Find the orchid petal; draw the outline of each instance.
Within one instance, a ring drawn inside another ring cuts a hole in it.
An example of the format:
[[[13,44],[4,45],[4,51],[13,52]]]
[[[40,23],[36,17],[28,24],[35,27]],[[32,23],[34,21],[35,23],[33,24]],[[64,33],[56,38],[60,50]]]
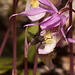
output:
[[[40,13],[40,14],[33,16],[28,16],[28,18],[32,21],[36,21],[40,19],[45,16],[45,13]],[[25,11],[32,9],[33,9],[31,3],[30,5],[30,0],[27,0],[26,7]],[[37,8],[39,8],[38,6]]]
[[[45,5],[50,7],[50,9],[54,11],[56,14],[58,12],[57,8],[48,0],[37,0],[40,2]]]
[[[30,26],[38,25],[33,23],[31,23],[33,24],[27,24],[22,27]]]
[[[45,19],[45,21],[41,22],[40,25],[41,29],[45,29],[49,28],[47,29],[55,27],[60,25],[60,15],[56,14],[53,14],[52,17],[48,18],[50,19]],[[46,20],[47,20],[47,21],[46,22]]]
[[[50,17],[46,17],[40,24],[42,24],[46,21],[50,19],[51,19],[52,16],[48,16]]]
[[[43,25],[40,26],[42,30],[43,29],[48,29],[59,26],[60,24],[60,20],[56,22],[50,25],[45,26],[47,25],[41,26]]]
[[[50,8],[46,8],[44,5],[43,7],[40,3],[39,7],[45,9],[46,11],[47,9],[49,13],[56,13]]]
[[[33,8],[35,9],[31,9],[23,12],[19,14],[14,14],[10,16],[10,18],[18,15],[22,15],[31,16],[38,15],[38,14],[47,12],[49,11],[42,8]]]
[[[40,23],[40,25],[45,25],[43,24],[47,25],[49,23],[53,24],[55,22],[59,20],[60,20],[60,15],[59,15],[56,13],[54,14],[53,15],[49,17],[44,19],[43,22]]]
[[[63,27],[66,23],[67,20],[69,16],[65,17],[67,16],[63,15],[61,17],[61,26],[62,24],[61,31],[63,36],[66,41],[67,42],[68,42],[66,37],[66,33],[68,32],[64,33]]]
[[[46,34],[46,30],[42,30],[40,33],[40,36],[44,36]]]
[[[26,11],[25,12],[27,16],[31,16],[38,15],[38,14],[47,12],[49,11],[42,8],[33,8],[35,9],[30,9]]]
[[[45,13],[43,13],[36,15],[32,16],[28,16],[28,18],[32,21],[37,21],[44,17],[45,15]]]
[[[63,27],[65,25],[67,20],[69,16],[65,17],[67,16],[63,15],[61,17],[61,23]]]
[[[66,34],[69,32],[72,27],[72,26],[73,25],[69,26],[66,32]]]
[[[61,32],[63,36],[67,43],[67,39],[63,29],[63,26],[61,29]]]
[[[42,44],[38,50],[38,53],[41,54],[47,54],[53,51],[56,45],[45,44],[45,48],[43,49],[41,49],[43,45]]]
[[[75,39],[69,38],[68,37],[68,41],[71,43],[75,43]]]
[[[30,10],[28,9],[32,9],[32,7],[30,3],[30,0],[27,0],[26,5],[25,11]]]

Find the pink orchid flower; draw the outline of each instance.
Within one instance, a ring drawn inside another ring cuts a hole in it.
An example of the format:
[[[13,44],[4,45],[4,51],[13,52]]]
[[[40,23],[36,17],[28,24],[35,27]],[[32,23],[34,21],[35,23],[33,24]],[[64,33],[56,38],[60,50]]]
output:
[[[39,10],[41,13],[46,12],[52,13],[53,14],[47,17],[41,22],[39,24],[41,29],[46,30],[46,29],[50,29],[54,27],[60,26],[59,32],[60,30],[63,36],[66,41],[71,43],[74,42],[75,42],[75,40],[70,38],[66,38],[66,36],[67,32],[71,29],[72,25],[68,28],[66,32],[64,32],[64,29],[63,29],[69,16],[67,16],[69,15],[65,16],[65,11],[68,10],[70,9],[66,7],[65,7],[61,9],[58,11],[56,7],[48,0],[38,0],[41,4],[40,3],[40,8],[44,9],[43,10]],[[29,26],[38,25],[33,23],[32,24],[28,24],[23,27]],[[33,15],[39,14],[38,10],[34,10],[36,13]],[[41,5],[42,4],[48,7],[48,8],[45,7]],[[74,9],[73,11],[75,12]],[[45,11],[44,12],[44,10],[45,10]]]
[[[45,13],[45,12],[52,13],[53,14],[45,18],[42,22],[39,23],[41,29],[45,29],[46,30],[46,29],[50,29],[54,27],[60,26],[60,29],[59,29],[61,32],[65,40],[68,42],[75,42],[75,40],[70,38],[66,38],[66,33],[65,33],[63,28],[66,23],[66,22],[69,16],[65,16],[65,12],[66,10],[69,10],[68,8],[65,7],[61,9],[58,11],[57,8],[49,0],[38,0],[41,4],[39,5],[40,6],[40,8],[33,8],[33,9],[30,9],[19,14],[14,14],[12,16],[10,16],[10,18],[17,15],[27,15],[27,16],[35,16],[35,15],[38,15],[38,14]],[[38,25],[33,23],[32,24],[28,24],[23,27],[26,27],[26,26],[33,26],[33,25]],[[71,29],[72,26],[71,26],[67,30],[69,31]],[[47,7],[45,7],[46,5]],[[64,10],[65,10],[65,11]],[[74,11],[75,12],[75,11]]]

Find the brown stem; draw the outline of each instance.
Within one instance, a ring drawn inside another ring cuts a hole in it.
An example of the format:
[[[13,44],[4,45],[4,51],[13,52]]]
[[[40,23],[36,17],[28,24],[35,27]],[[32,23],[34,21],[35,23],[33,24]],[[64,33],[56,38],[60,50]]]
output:
[[[2,44],[1,45],[0,52],[0,56],[1,56],[6,43],[7,39],[8,38],[11,27],[12,23],[11,24],[12,20],[10,20],[8,28],[4,38]],[[14,13],[17,7],[18,2],[19,0],[16,1],[16,6],[13,10],[13,14]],[[14,5],[14,4],[13,3],[13,5]]]
[[[36,75],[37,66],[38,62],[37,64],[38,58],[37,52],[36,53],[34,63],[33,75]],[[41,29],[39,25],[39,32],[38,32],[40,36]],[[40,46],[40,44],[38,48],[36,48],[37,50],[36,51],[38,51],[38,49]],[[40,22],[40,21],[39,20],[39,22]]]
[[[36,52],[34,63],[33,75],[36,75],[37,66],[38,56]]]
[[[24,75],[27,75],[28,67],[27,57],[26,59],[25,57],[25,66],[24,64],[25,68]]]
[[[13,65],[14,75],[17,75],[16,70],[16,18],[14,16],[13,21]]]
[[[27,29],[26,27],[25,34],[25,41],[24,52],[25,62],[24,67],[25,65],[24,75],[27,75],[28,67],[27,59],[28,57],[28,49],[27,36]]]
[[[12,25],[10,20],[10,22],[8,28],[3,41],[1,45],[0,52],[0,56],[1,56],[5,45],[9,34],[11,27]]]
[[[73,66],[73,44],[72,43],[68,44],[70,45],[70,75],[74,75]],[[70,15],[69,20],[69,26],[73,25],[72,24],[72,0],[69,0],[69,17]],[[69,35],[72,39],[72,30],[71,28]]]
[[[16,9],[19,1],[20,0],[17,0],[16,3]]]
[[[57,13],[61,15],[64,11],[65,12],[69,10],[73,11],[75,14],[75,10],[73,9],[67,8],[63,8],[62,10]]]
[[[16,75],[17,75],[16,64],[16,17],[13,17],[13,74]],[[13,14],[17,13],[16,12],[16,8],[18,3],[16,3],[16,0],[13,0]]]

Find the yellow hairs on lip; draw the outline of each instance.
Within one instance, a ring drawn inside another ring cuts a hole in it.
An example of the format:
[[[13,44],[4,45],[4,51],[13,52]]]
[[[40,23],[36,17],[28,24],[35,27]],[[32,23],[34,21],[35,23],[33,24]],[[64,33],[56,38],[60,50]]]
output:
[[[47,43],[52,43],[53,42],[53,38],[51,36],[51,32],[49,31],[48,30],[44,36],[45,40],[44,42]]]
[[[31,4],[33,8],[35,8],[39,7],[39,2],[36,0],[30,0],[30,4]]]

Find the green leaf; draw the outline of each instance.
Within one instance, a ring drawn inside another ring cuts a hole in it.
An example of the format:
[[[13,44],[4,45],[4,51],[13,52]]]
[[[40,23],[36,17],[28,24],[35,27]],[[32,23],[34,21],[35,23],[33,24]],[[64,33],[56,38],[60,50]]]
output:
[[[0,74],[2,74],[8,71],[8,69],[5,69],[1,70],[0,68]]]
[[[0,74],[2,74],[13,68],[13,58],[6,58],[2,57],[4,58],[0,58]],[[21,57],[17,59],[16,64],[18,66],[22,64],[24,59],[24,57]]]

